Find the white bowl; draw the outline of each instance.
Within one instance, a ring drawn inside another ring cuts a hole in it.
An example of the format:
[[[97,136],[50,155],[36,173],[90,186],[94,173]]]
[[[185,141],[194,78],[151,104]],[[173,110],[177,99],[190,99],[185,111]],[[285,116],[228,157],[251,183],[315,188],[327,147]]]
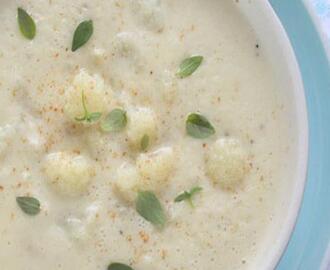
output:
[[[289,104],[291,104],[291,110],[288,116],[292,120],[292,124],[296,137],[296,143],[294,155],[294,161],[292,165],[292,181],[288,187],[287,198],[283,198],[282,205],[282,219],[280,232],[277,237],[271,236],[272,242],[266,254],[259,263],[256,269],[274,269],[279,261],[286,248],[295,225],[302,200],[307,172],[308,148],[308,127],[307,110],[304,90],[302,80],[296,58],[288,37],[282,25],[268,1],[262,0],[255,0],[253,1],[240,1],[239,8],[254,29],[258,38],[262,44],[264,52],[274,67],[276,78],[283,87],[278,91],[287,91],[284,94]]]

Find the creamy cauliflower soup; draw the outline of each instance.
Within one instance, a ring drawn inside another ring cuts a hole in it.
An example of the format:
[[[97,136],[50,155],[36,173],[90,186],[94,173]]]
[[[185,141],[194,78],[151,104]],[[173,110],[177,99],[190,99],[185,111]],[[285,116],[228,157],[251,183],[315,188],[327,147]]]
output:
[[[232,0],[28,0],[1,0],[0,77],[0,268],[7,270],[92,270],[195,270],[208,269],[212,270],[259,269],[258,264],[272,248],[272,243],[279,236],[283,191],[290,180],[289,165],[292,161],[292,124],[286,115],[289,106],[275,77],[273,67],[263,48],[263,44],[240,10],[241,2]]]

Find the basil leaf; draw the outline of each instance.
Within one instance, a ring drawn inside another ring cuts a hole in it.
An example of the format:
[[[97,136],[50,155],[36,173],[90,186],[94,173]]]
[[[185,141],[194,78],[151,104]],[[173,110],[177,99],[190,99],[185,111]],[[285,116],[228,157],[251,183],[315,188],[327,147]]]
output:
[[[113,263],[109,265],[107,269],[108,270],[132,270],[134,269],[129,266],[121,263]]]
[[[139,192],[136,201],[136,209],[137,211],[142,217],[156,226],[160,228],[163,228],[166,222],[166,217],[163,209],[158,199],[155,195],[155,194],[149,191],[142,191],[144,192]]]
[[[140,147],[141,145],[141,150],[144,151],[148,148],[150,139],[148,135],[144,135],[141,140],[141,144]]]
[[[186,133],[192,137],[199,139],[203,139],[215,134],[215,130],[213,126],[211,124],[205,117],[201,115],[196,113],[191,113],[188,117],[186,121]]]
[[[36,33],[36,26],[34,21],[30,15],[23,9],[22,8],[18,8],[17,11],[17,16],[18,20],[19,28],[24,37],[30,40],[31,40],[35,37]]]
[[[87,20],[89,21],[85,21],[81,22],[75,31],[72,44],[72,51],[74,52],[88,42],[93,33],[93,21],[91,20]]]
[[[17,203],[23,212],[27,214],[32,216],[37,215],[40,211],[40,203],[36,198],[30,197],[17,197],[16,200]]]
[[[124,129],[127,123],[127,118],[126,113],[124,110],[120,109],[115,109],[111,111],[102,122],[101,125],[101,129],[105,132],[118,132]]]
[[[203,57],[201,56],[192,56],[194,57],[190,57],[182,61],[182,63],[181,63],[178,71],[177,74],[180,78],[184,78],[189,76],[197,70],[197,69],[201,64],[203,60]]]
[[[188,192],[189,191],[185,191],[177,196],[174,201],[175,202],[189,201],[188,202],[192,207],[194,207],[193,200],[193,196],[198,193],[202,191],[202,188],[200,187],[194,187]]]

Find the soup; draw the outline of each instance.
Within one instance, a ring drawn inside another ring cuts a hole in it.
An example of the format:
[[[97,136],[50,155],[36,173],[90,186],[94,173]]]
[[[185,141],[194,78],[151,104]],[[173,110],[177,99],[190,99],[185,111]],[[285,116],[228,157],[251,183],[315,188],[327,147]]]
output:
[[[194,0],[96,0],[92,1],[36,0],[2,0],[1,4],[0,81],[0,138],[0,210],[0,259],[1,267],[6,270],[69,269],[132,269],[139,270],[256,269],[276,238],[281,220],[282,194],[288,181],[293,135],[286,113],[289,107],[275,77],[273,67],[264,51],[262,42],[239,9],[240,1]]]

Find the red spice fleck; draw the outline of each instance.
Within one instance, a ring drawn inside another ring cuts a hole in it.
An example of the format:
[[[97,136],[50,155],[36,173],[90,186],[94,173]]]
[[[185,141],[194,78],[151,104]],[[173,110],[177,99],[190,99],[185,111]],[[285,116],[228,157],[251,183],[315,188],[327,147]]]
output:
[[[110,218],[114,220],[115,218],[116,220],[116,213],[114,212],[109,212],[109,214]]]
[[[132,240],[131,234],[130,236],[129,234],[126,238],[128,242],[131,242]]]
[[[140,238],[144,241],[142,242],[147,243],[149,240],[149,236],[146,232],[142,231],[139,232]]]
[[[81,151],[77,149],[75,149],[74,148],[73,153],[79,155],[81,154]]]
[[[166,250],[163,250],[162,248],[161,253],[161,258],[164,260],[167,254]]]

